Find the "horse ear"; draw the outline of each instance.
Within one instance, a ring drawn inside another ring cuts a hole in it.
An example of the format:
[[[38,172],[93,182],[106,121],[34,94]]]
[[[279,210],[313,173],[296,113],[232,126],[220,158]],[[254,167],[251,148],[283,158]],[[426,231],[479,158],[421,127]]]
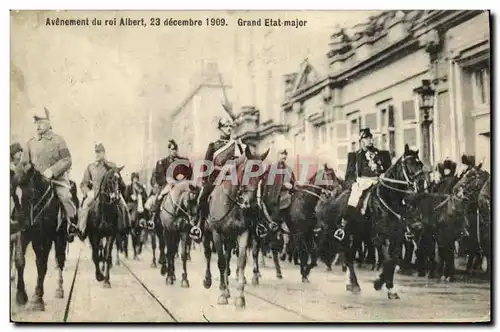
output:
[[[266,159],[270,151],[270,149],[269,147],[265,153],[261,155],[260,160],[263,161]]]
[[[123,170],[125,166],[121,166],[121,167],[116,168],[116,171],[119,173]]]
[[[404,152],[405,154],[409,152],[410,150],[409,145],[407,144],[405,144],[404,149],[405,149]]]

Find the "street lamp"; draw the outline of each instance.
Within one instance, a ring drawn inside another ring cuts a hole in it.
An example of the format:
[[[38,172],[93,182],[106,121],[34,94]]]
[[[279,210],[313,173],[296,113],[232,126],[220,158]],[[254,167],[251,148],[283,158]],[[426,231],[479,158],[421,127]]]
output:
[[[423,113],[423,119],[421,123],[422,128],[423,140],[423,158],[424,164],[430,166],[430,126],[432,123],[432,118],[430,112],[431,109],[433,109],[435,100],[435,90],[431,86],[431,81],[426,79],[422,81],[422,85],[414,90],[418,94],[419,98],[419,108]]]

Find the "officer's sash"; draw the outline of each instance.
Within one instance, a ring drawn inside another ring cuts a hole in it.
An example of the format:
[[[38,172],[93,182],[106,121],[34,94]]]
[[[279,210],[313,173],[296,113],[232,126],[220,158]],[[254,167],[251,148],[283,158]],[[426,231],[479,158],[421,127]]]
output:
[[[214,156],[213,160],[215,165],[218,166],[224,166],[225,163],[229,160],[234,158],[235,154],[235,149],[236,145],[234,140],[230,140],[230,141],[220,148],[214,152]]]

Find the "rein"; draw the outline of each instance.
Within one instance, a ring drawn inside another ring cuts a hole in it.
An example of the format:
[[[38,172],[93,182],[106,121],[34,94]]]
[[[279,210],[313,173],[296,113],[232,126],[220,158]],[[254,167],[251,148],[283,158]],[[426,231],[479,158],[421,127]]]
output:
[[[175,218],[176,217],[175,206],[189,218],[191,218],[191,217],[181,206],[181,205],[174,201],[171,194],[169,192],[168,196],[173,204],[174,206],[174,211],[173,213],[169,211],[162,205],[162,210],[163,210],[173,217]]]
[[[31,223],[33,224],[34,222],[49,205],[54,197],[54,193],[52,185],[49,185],[47,189],[38,202],[34,207],[32,207],[30,215],[31,219]],[[41,203],[44,199],[50,192],[50,197],[45,204],[39,211],[35,217],[33,217],[33,211],[36,210]]]

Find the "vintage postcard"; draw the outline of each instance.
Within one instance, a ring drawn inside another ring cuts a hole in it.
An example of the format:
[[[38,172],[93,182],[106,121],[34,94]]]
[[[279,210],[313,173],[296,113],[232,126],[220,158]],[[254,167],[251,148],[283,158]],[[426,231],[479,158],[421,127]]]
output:
[[[491,322],[491,42],[490,11],[483,10],[287,11],[16,11],[10,11],[10,270],[11,322],[78,322],[237,323],[272,322],[364,323],[385,322]]]

